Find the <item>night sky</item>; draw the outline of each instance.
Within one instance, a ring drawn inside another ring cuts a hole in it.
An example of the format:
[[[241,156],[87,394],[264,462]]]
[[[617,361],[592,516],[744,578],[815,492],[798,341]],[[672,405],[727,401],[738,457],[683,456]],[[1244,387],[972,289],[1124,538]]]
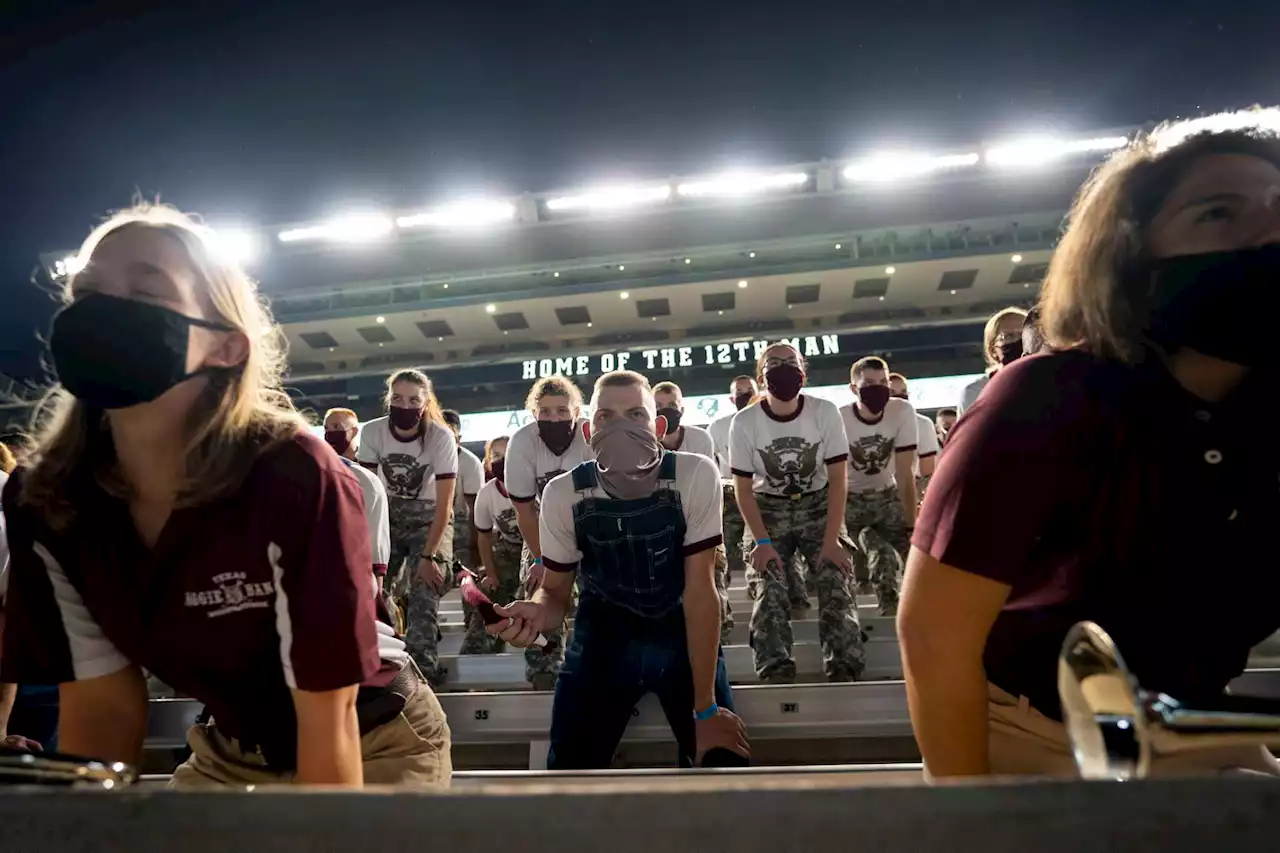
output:
[[[1209,3],[1174,0],[1070,0],[1066,2],[778,2],[771,0],[420,2],[61,2],[57,0],[0,0],[0,371],[29,377],[38,371],[36,331],[45,327],[52,303],[28,283],[39,250],[76,246],[98,216],[142,191],[219,222],[259,225],[319,217],[359,203],[413,208],[452,196],[572,187],[605,179],[710,171],[742,162],[765,165],[847,155],[896,144],[935,147],[1047,130],[1081,131],[1280,100],[1280,2]]]

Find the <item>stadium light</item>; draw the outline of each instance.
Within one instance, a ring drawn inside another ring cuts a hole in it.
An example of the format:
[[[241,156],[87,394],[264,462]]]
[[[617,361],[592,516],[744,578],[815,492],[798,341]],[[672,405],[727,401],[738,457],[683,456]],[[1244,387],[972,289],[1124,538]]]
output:
[[[257,233],[243,228],[210,228],[205,235],[205,241],[212,251],[226,262],[239,265],[250,265],[261,256],[263,241]]]
[[[845,180],[864,182],[882,182],[913,178],[941,171],[959,169],[976,165],[981,159],[977,153],[930,155],[906,152],[887,152],[872,155],[847,165],[842,174]]]
[[[515,219],[516,207],[508,201],[477,199],[466,200],[440,206],[430,210],[397,218],[396,225],[403,229],[427,226],[451,228],[475,228],[493,224],[509,223]]]
[[[698,197],[711,196],[734,197],[750,195],[774,190],[789,189],[805,184],[810,177],[804,172],[790,172],[768,173],[739,171],[725,173],[707,178],[681,183],[677,186],[677,193],[683,197]]]
[[[359,214],[336,218],[317,225],[282,231],[277,236],[282,243],[327,240],[337,242],[370,242],[387,236],[395,229],[395,224],[390,217],[380,214]]]
[[[988,164],[996,166],[1026,167],[1044,165],[1074,154],[1106,152],[1124,147],[1129,142],[1126,136],[1115,136],[1068,140],[1040,137],[1033,137],[1014,141],[987,149],[986,160]]]
[[[70,255],[62,259],[54,262],[54,276],[60,278],[74,275],[84,268],[84,263],[78,255]]]
[[[549,211],[595,210],[611,210],[624,209],[669,200],[672,190],[670,184],[599,187],[577,195],[555,197],[547,200],[546,207]]]

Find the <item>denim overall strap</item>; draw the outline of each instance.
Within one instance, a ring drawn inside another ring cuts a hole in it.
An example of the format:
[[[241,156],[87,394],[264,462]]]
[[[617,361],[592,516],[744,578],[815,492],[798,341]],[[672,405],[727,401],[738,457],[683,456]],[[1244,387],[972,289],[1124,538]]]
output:
[[[670,612],[682,602],[684,586],[683,546],[686,524],[680,497],[674,486],[677,456],[667,453],[661,463],[658,485],[653,494],[643,498],[628,500],[583,496],[574,509],[576,539],[583,555],[580,572],[584,598],[594,598],[647,618],[658,618]],[[584,463],[573,471],[574,485],[586,484],[596,473],[594,463]]]

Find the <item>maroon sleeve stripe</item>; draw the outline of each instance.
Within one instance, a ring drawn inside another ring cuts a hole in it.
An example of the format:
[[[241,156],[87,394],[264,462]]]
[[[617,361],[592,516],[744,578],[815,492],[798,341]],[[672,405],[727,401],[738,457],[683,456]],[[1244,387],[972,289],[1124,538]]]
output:
[[[734,475],[742,477],[753,478],[755,473],[732,468],[731,471]]]
[[[917,445],[908,445],[895,448],[897,453],[913,452],[917,449]]]
[[[387,573],[387,564],[383,563],[373,563],[372,569],[375,576],[384,578]]]
[[[536,496],[518,496],[510,493],[509,498],[515,503],[528,503],[534,501]]]
[[[825,459],[825,464],[829,465],[843,462],[848,459],[848,454],[846,453]]]
[[[923,453],[918,456],[922,459],[932,457],[937,455],[937,451],[930,451],[932,452]]]
[[[481,533],[489,534],[492,533],[493,527],[486,528],[480,527],[478,525],[474,525],[476,530]]]
[[[378,469],[377,463],[365,462],[361,461],[356,464],[359,464],[366,469],[376,473]]]
[[[578,563],[561,563],[550,559],[543,556],[543,564],[548,570],[563,573],[576,571],[578,568]]]
[[[694,543],[683,546],[682,553],[685,558],[718,547],[723,541],[723,535],[716,535],[716,536]]]
[[[437,474],[436,477],[437,480],[449,480],[456,479],[457,475],[455,471],[454,473],[445,473]]]

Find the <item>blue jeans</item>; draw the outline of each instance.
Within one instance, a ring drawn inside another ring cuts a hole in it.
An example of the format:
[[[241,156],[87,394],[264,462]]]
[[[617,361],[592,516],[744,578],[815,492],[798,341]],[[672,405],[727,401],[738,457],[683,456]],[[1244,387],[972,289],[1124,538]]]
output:
[[[681,607],[661,619],[648,619],[584,595],[578,611],[572,641],[555,687],[548,768],[555,770],[608,768],[639,700],[650,691],[657,696],[677,743],[679,767],[692,767],[696,751],[692,673],[688,658],[684,617]],[[715,692],[717,705],[733,710],[732,696],[722,652],[716,669]]]

